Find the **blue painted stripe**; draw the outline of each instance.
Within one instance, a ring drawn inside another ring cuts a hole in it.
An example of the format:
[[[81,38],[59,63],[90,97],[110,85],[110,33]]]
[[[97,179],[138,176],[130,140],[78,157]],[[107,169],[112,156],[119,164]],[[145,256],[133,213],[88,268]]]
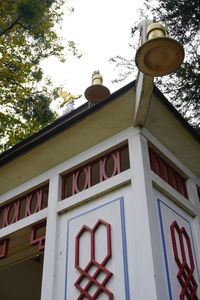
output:
[[[125,294],[125,300],[130,300],[129,280],[128,269],[127,251],[126,236],[125,218],[124,209],[124,199],[125,198],[121,197],[111,201],[94,208],[78,215],[73,217],[68,220],[67,233],[67,243],[66,258],[66,262],[65,281],[65,298],[63,299],[67,300],[67,280],[68,276],[67,274],[68,270],[68,266],[69,238],[69,230],[70,222],[80,217],[88,214],[96,210],[111,204],[118,201],[120,202],[120,216],[121,220],[122,240],[122,246],[123,256],[124,270],[124,274]]]
[[[160,204],[161,201],[158,199],[157,198],[158,208],[159,219],[160,223],[161,235],[162,242],[164,255],[165,266],[167,281],[168,290],[169,298],[171,300],[173,300],[172,295],[171,283],[170,280],[169,269],[167,255],[166,244],[164,234],[164,229],[162,219],[162,214]]]
[[[107,203],[101,205],[85,212],[69,219],[69,221],[71,221],[78,218],[82,216],[90,213],[98,209],[108,205],[114,202],[119,201],[120,201],[121,198],[116,198],[118,199],[115,199]]]
[[[193,235],[191,226],[191,222],[188,220],[182,215],[176,211],[164,202],[162,200],[158,199],[160,202],[161,203],[166,206],[166,207],[172,211],[177,215],[180,217],[189,224],[191,237],[192,241],[192,245],[195,259],[196,269],[198,275],[198,279],[200,283],[200,276],[198,268],[197,259],[195,248],[194,243]]]
[[[199,270],[197,266],[197,256],[196,255],[194,243],[192,231],[191,224],[190,225],[190,230],[192,241],[192,245],[195,259],[196,265],[196,269],[199,281],[200,284],[200,277]]]
[[[66,262],[65,277],[65,292],[64,299],[67,299],[67,283],[66,285],[68,277],[68,275],[67,277],[68,263],[68,255],[69,249],[68,245],[69,237],[69,221],[68,219],[67,234],[67,240],[66,255]]]
[[[159,198],[158,201],[164,205],[172,211],[177,215],[183,219],[188,223],[190,224],[190,222],[184,217],[179,213],[172,208],[167,204],[161,200]]]
[[[158,210],[160,222],[161,233],[163,249],[165,262],[166,273],[168,286],[169,292],[169,296],[172,297],[171,294],[171,285],[170,280],[168,263],[166,247],[165,239],[164,234],[164,230],[162,217],[161,204],[165,206],[189,224],[191,237],[192,241],[192,246],[195,259],[195,264],[199,282],[200,282],[200,276],[198,268],[197,259],[194,243],[193,235],[191,226],[191,222],[178,212],[176,211],[167,204],[161,200],[159,199],[157,199],[158,206]],[[170,300],[173,300],[171,297]]]
[[[120,210],[121,220],[122,238],[123,255],[124,267],[124,271],[125,289],[125,299],[128,300],[130,299],[129,280],[128,269],[127,250],[126,235],[125,215],[124,210],[124,202],[122,197],[120,200]]]

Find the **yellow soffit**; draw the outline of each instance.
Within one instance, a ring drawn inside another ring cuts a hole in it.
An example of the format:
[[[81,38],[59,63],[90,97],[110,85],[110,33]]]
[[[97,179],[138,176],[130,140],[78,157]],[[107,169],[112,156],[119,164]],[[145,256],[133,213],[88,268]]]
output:
[[[133,103],[134,97],[134,91],[132,90],[127,93],[119,97],[113,101],[101,107],[97,110],[72,126],[60,133],[14,159],[0,168],[0,179],[1,183],[0,190],[0,194],[4,193],[29,180],[35,177],[80,153],[105,140],[127,128],[132,126],[133,112],[134,107]]]

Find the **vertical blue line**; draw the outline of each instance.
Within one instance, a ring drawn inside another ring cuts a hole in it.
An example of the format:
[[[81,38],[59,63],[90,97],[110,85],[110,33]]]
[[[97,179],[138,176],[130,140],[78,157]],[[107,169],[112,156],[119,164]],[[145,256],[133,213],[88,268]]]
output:
[[[65,298],[63,299],[67,300],[67,279],[68,265],[68,253],[69,249],[68,251],[69,246],[68,248],[69,238],[69,221],[68,219],[67,234],[67,243],[66,258],[66,263],[65,278],[65,296],[64,296]]]
[[[169,270],[168,262],[167,257],[166,242],[165,244],[164,230],[162,220],[162,214],[160,205],[160,201],[161,200],[157,199],[158,207],[159,219],[160,223],[161,235],[163,248],[164,256],[165,265],[166,271],[167,281],[169,296],[170,300],[173,300],[172,295],[170,279]]]
[[[166,207],[177,215],[189,224],[191,237],[192,241],[192,245],[195,259],[195,264],[198,276],[199,281],[200,283],[200,277],[198,267],[197,259],[196,254],[194,241],[193,236],[191,225],[191,222],[188,220],[183,216],[168,205],[164,202],[162,200],[158,199],[159,203],[159,206],[162,202],[162,205],[166,206]]]
[[[122,237],[122,242],[123,252],[124,268],[124,272],[125,288],[125,292],[126,300],[128,300],[130,299],[129,282],[128,269],[127,252],[126,234],[125,220],[124,207],[124,199],[122,198],[120,198],[120,213],[121,219]]]
[[[69,219],[68,221],[67,236],[67,241],[66,258],[66,262],[65,281],[65,300],[67,300],[67,282],[68,262],[69,242],[69,226],[71,221],[80,217],[84,215],[86,215],[100,208],[104,207],[113,203],[119,201],[120,205],[120,215],[121,221],[122,241],[122,249],[123,255],[124,269],[124,273],[125,293],[125,298],[126,300],[130,300],[129,281],[128,268],[127,253],[126,234],[125,220],[124,207],[124,201],[123,197],[121,197],[111,201],[94,208],[87,211]]]
[[[195,270],[196,269],[198,277],[199,282],[200,282],[200,278],[198,266],[197,262],[197,258],[196,254],[194,241],[193,236],[191,225],[189,222],[190,230],[190,232],[192,241],[192,245],[195,259],[196,266]]]

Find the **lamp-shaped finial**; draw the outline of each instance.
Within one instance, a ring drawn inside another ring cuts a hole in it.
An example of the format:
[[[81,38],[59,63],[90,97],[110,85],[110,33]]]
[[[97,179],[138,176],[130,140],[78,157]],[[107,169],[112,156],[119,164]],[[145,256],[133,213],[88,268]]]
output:
[[[110,95],[110,92],[108,88],[102,85],[103,81],[103,79],[99,71],[94,71],[92,75],[92,85],[87,88],[85,92],[85,96],[88,101],[93,104],[95,104],[99,102],[104,99]]]
[[[183,47],[179,42],[174,39],[167,37],[166,36],[165,28],[161,24],[157,23],[153,23],[148,26],[146,31],[147,33],[146,37],[147,41],[143,44],[140,47],[137,51],[135,59],[138,69],[143,73],[151,77],[162,76],[169,74],[173,72],[180,66],[183,61],[184,57],[184,51]]]

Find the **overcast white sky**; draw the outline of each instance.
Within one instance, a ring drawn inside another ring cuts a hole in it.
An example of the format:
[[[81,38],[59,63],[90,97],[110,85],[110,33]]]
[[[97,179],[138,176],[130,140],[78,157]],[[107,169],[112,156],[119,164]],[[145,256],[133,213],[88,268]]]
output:
[[[80,94],[84,95],[84,91],[91,83],[91,76],[93,71],[99,70],[104,79],[104,84],[110,89],[111,93],[118,89],[122,86],[134,79],[134,76],[130,77],[127,81],[119,84],[113,84],[111,81],[117,77],[117,70],[114,70],[114,65],[109,63],[109,59],[114,56],[119,55],[126,57],[130,57],[133,55],[131,50],[128,45],[130,41],[130,30],[134,20],[138,20],[138,14],[137,9],[142,5],[143,1],[125,0],[121,1],[117,0],[67,0],[68,7],[74,7],[74,12],[70,15],[66,6],[62,33],[65,45],[70,40],[74,41],[78,46],[83,55],[78,59],[69,54],[65,64],[59,63],[56,59],[52,58],[43,64],[46,74],[50,75],[56,85],[64,84],[64,90],[76,95]]]

